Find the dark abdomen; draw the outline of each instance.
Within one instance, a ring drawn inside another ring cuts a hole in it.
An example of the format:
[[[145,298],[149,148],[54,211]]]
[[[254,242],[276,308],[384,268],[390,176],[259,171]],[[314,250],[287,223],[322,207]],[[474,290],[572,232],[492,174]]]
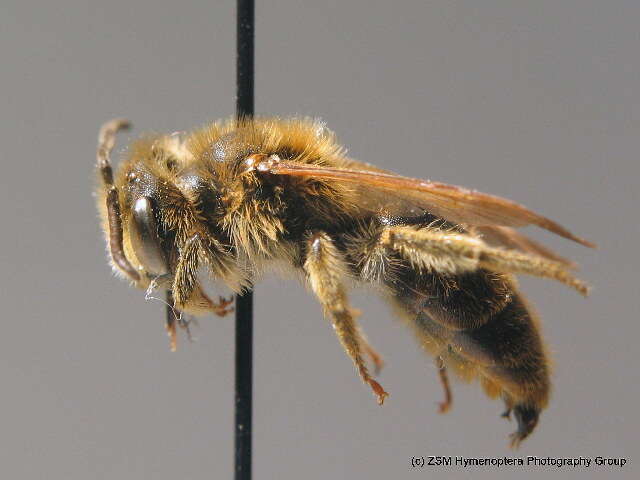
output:
[[[540,411],[547,405],[550,389],[548,358],[540,335],[538,322],[531,309],[525,302],[509,276],[484,270],[456,275],[418,272],[404,264],[396,280],[387,282],[393,302],[407,320],[421,343],[432,355],[441,357],[445,366],[467,381],[478,379],[489,397],[503,397],[509,411],[513,408],[520,427],[515,435],[518,441],[527,436],[534,428]]]

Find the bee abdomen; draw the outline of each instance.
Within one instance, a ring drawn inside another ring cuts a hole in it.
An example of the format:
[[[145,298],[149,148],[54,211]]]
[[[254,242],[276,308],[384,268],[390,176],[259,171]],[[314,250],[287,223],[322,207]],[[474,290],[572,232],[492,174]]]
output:
[[[432,355],[441,357],[445,365],[464,380],[479,379],[486,393],[491,397],[502,396],[509,410],[513,409],[519,425],[517,436],[521,440],[534,429],[540,410],[547,405],[550,389],[548,361],[536,318],[508,276],[483,270],[457,275],[433,274],[406,269],[401,278],[389,283],[394,302],[404,313],[420,342]]]
[[[499,387],[509,406],[521,403],[542,408],[547,405],[550,388],[548,363],[536,320],[518,293],[514,293],[507,304],[498,312],[492,314],[485,324],[477,328],[458,331],[450,340],[449,345],[460,356],[476,364],[485,384],[492,383]]]

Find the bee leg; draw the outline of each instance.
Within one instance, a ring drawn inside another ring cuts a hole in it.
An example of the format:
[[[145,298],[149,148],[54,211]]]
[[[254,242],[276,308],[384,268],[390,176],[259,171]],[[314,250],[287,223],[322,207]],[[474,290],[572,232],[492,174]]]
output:
[[[173,305],[174,305],[174,301],[173,296],[170,290],[166,290],[166,313],[165,328],[169,337],[170,345],[170,350],[174,353],[177,349],[177,338],[176,325],[180,320],[178,317],[177,312]]]
[[[587,285],[573,275],[565,264],[544,258],[525,254],[512,250],[506,250],[488,246],[479,239],[469,235],[426,228],[420,230],[410,227],[397,226],[385,228],[380,235],[380,243],[384,246],[396,251],[417,267],[449,274],[458,274],[483,268],[492,271],[517,274],[522,273],[556,280],[576,290],[586,296],[589,289]]]
[[[180,249],[180,255],[176,267],[172,288],[172,293],[175,300],[175,304],[181,307],[186,304],[198,285],[197,275],[199,266],[201,250],[200,241],[200,236],[196,233],[186,240]]]
[[[179,327],[183,329],[185,332],[189,341],[193,343],[194,339],[191,330],[191,325],[193,324],[198,325],[197,318],[191,315],[186,315],[182,312],[178,312],[180,313],[180,318],[178,319],[178,323]]]
[[[173,279],[172,291],[175,302],[182,310],[187,310],[193,313],[208,311],[223,317],[234,310],[228,306],[233,302],[233,299],[226,299],[220,296],[218,302],[216,302],[210,299],[202,289],[198,281],[198,269],[200,265],[200,261],[205,252],[202,246],[200,235],[196,233],[189,237],[180,249],[180,254]]]
[[[374,375],[378,376],[380,372],[384,365],[384,360],[380,354],[376,351],[370,343],[366,335],[359,324],[358,327],[358,333],[360,337],[360,341],[361,347],[363,351],[370,359],[373,365],[374,369]],[[356,320],[361,314],[361,311],[358,309],[352,309],[352,314]]]
[[[184,322],[182,317],[182,313],[177,310],[173,296],[170,287],[173,280],[173,275],[167,273],[156,277],[151,280],[145,294],[145,299],[148,300],[154,299],[159,301],[159,298],[153,296],[154,291],[161,288],[165,289],[165,329],[169,338],[170,344],[170,351],[175,352],[177,349],[177,338],[176,325],[182,326]]]
[[[195,314],[207,312],[211,312],[218,316],[223,317],[234,311],[234,307],[229,307],[234,301],[233,297],[227,299],[219,295],[218,301],[211,300],[207,294],[203,290],[199,283],[197,283],[191,293],[187,301],[183,306],[183,310],[185,310]]]
[[[312,290],[315,294],[323,307],[325,314],[331,318],[334,329],[344,349],[355,365],[362,380],[370,386],[377,397],[379,405],[383,403],[388,394],[379,383],[374,380],[369,373],[362,355],[366,342],[363,342],[361,333],[356,321],[357,311],[351,308],[348,302],[345,289],[341,279],[347,275],[347,268],[341,255],[329,237],[323,233],[316,233],[310,237],[307,243],[307,252],[303,267]]]
[[[206,294],[202,293],[203,297],[210,302],[210,310],[218,316],[222,317],[234,311],[234,308],[228,306],[234,303],[234,298],[233,296],[227,299],[221,296],[218,297],[218,302],[212,301]]]
[[[384,360],[380,354],[372,347],[364,333],[360,328],[359,335],[360,333],[360,342],[364,353],[368,355],[373,365],[373,372],[375,376],[379,375],[381,371],[384,366]]]
[[[125,256],[123,245],[123,231],[121,219],[121,212],[117,188],[113,185],[113,175],[110,160],[110,154],[115,144],[115,135],[120,130],[128,128],[129,124],[126,120],[117,119],[106,123],[101,128],[99,134],[97,152],[97,165],[101,175],[103,186],[107,191],[106,200],[106,204],[109,229],[109,246],[110,254],[115,265],[128,276],[132,281],[136,282],[140,280],[139,274]]]
[[[451,392],[449,380],[445,364],[441,357],[436,357],[436,365],[438,369],[439,376],[440,382],[444,390],[445,395],[445,399],[443,402],[439,402],[439,413],[443,414],[449,411],[451,407],[452,403],[452,392]]]
[[[177,349],[177,325],[186,332],[188,340],[193,342],[193,339],[190,328],[191,323],[196,321],[194,317],[184,315],[184,313],[175,308],[173,296],[170,290],[166,290],[166,311],[165,330],[166,330],[170,340],[170,351],[175,352]]]

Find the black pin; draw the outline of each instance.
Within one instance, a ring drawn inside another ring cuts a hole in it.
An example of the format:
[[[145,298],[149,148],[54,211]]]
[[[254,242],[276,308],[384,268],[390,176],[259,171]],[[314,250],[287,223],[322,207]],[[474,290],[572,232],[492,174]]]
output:
[[[252,471],[252,368],[253,346],[253,294],[251,290],[236,296],[235,355],[235,458],[235,480],[250,480]],[[237,0],[237,76],[236,115],[238,119],[253,116],[254,112],[254,0]]]

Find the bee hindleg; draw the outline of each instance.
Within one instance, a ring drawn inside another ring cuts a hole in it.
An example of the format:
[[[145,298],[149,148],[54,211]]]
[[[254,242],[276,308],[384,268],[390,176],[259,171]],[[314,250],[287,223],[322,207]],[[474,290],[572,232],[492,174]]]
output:
[[[446,367],[442,358],[437,356],[436,361],[436,365],[438,369],[439,377],[440,382],[443,388],[445,396],[445,400],[443,402],[439,402],[439,413],[445,413],[449,411],[451,407],[453,399]]]
[[[317,233],[310,237],[307,243],[307,252],[303,267],[312,290],[322,305],[326,315],[330,317],[335,331],[345,351],[355,365],[362,380],[370,386],[378,399],[378,403],[382,404],[388,395],[381,385],[372,378],[368,371],[363,358],[363,352],[366,348],[367,342],[363,340],[359,327],[356,321],[357,312],[349,305],[342,279],[347,273],[345,262],[329,237],[323,233]]]
[[[397,252],[417,267],[449,274],[455,274],[477,270],[482,268],[493,271],[518,274],[527,274],[556,280],[576,290],[586,296],[589,289],[587,285],[571,273],[569,267],[563,263],[536,256],[529,255],[512,250],[506,250],[488,246],[479,239],[469,235],[426,228],[418,229],[410,227],[399,226],[385,228],[380,235],[380,244]]]

